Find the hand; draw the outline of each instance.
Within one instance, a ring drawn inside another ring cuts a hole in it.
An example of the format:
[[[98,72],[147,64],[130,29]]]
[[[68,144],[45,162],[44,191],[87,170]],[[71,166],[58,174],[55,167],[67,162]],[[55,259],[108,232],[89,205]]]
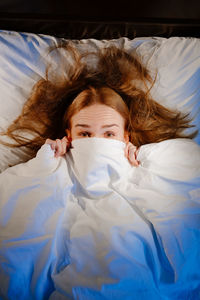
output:
[[[137,166],[135,167],[139,166],[139,161],[137,159],[138,150],[136,146],[135,146],[130,142],[126,145],[125,150],[125,158],[126,156],[132,166]]]
[[[54,150],[55,154],[55,157],[63,156],[69,149],[71,144],[71,142],[66,136],[61,139],[62,140],[58,139],[54,140],[48,139],[45,141],[45,144],[49,144],[50,145],[52,150]]]

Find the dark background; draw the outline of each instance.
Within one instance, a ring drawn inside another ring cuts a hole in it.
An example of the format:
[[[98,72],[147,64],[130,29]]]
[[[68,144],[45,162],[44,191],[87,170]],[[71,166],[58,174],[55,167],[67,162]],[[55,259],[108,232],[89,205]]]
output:
[[[200,37],[200,0],[148,0],[134,0],[108,1],[103,0],[97,1],[86,0],[82,1],[74,0],[69,1],[53,0],[0,0],[0,29],[22,31],[50,34],[70,38],[116,38],[120,36],[126,36],[130,38],[138,36],[147,36],[154,35],[167,37],[172,36],[189,36]]]

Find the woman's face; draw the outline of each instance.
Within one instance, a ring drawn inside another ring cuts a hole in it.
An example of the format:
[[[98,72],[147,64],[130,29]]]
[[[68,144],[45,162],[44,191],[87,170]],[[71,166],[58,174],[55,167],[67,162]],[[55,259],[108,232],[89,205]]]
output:
[[[129,141],[128,133],[124,130],[125,126],[125,121],[123,117],[115,110],[108,106],[103,104],[95,104],[84,108],[74,115],[72,116],[71,121],[71,130],[66,129],[67,136],[73,140],[76,139],[92,137],[105,138],[114,139],[122,141],[126,143]]]

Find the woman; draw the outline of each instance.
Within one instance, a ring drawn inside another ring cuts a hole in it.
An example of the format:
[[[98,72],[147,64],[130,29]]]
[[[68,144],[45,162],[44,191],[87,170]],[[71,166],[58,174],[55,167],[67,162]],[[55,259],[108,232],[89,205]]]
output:
[[[120,96],[113,90],[107,87],[97,87],[99,88],[89,87],[89,88],[80,93],[69,107],[64,116],[64,120],[66,129],[66,136],[62,140],[58,139],[55,140],[47,139],[45,144],[50,144],[55,153],[56,157],[64,155],[70,147],[70,142],[75,139],[90,137],[106,138],[119,140],[126,143],[125,155],[133,166],[138,166],[138,162],[136,159],[136,148],[133,144],[129,142],[128,125],[128,121],[129,115],[127,106]]]
[[[18,119],[8,129],[7,134],[17,142],[15,146],[28,146],[34,156],[40,147],[36,157],[26,163],[9,168],[0,175],[0,270],[1,296],[15,299],[131,299],[134,294],[135,299],[182,299],[186,295],[195,299],[196,293],[196,286],[190,278],[195,278],[198,286],[199,270],[198,258],[199,250],[199,237],[198,233],[200,208],[196,200],[199,189],[199,147],[191,141],[177,138],[183,136],[182,130],[190,126],[187,118],[165,108],[151,99],[146,81],[151,82],[147,70],[134,58],[125,52],[115,48],[102,50],[96,71],[89,69],[83,61],[81,56],[72,49],[68,49],[74,56],[74,64],[66,77],[42,80],[37,84]],[[141,161],[141,167],[132,168],[138,165],[136,147],[141,147],[138,157]],[[29,139],[24,137],[25,132],[34,134]],[[70,142],[72,147],[66,157],[60,157],[70,148]],[[150,143],[154,144],[141,146]]]
[[[28,148],[30,152],[30,158],[35,156],[39,149],[45,142],[51,144],[52,148],[56,150],[56,156],[63,155],[66,151],[66,138],[64,138],[67,132],[69,139],[75,137],[70,134],[73,129],[73,123],[69,123],[72,117],[83,109],[97,104],[105,105],[114,109],[125,119],[126,143],[130,142],[127,146],[126,153],[132,164],[139,165],[132,152],[142,145],[182,137],[192,138],[196,134],[184,135],[184,129],[191,127],[188,116],[175,111],[171,111],[155,101],[151,98],[150,91],[154,82],[150,76],[148,70],[140,62],[138,57],[114,46],[103,49],[96,53],[80,54],[71,44],[65,45],[65,44],[58,47],[67,52],[67,55],[72,59],[66,62],[61,60],[62,65],[57,67],[59,72],[52,72],[51,66],[47,66],[46,79],[41,79],[35,86],[30,97],[25,104],[21,114],[8,128],[4,135],[8,136],[16,142],[15,144],[3,143],[12,147],[20,147],[24,146]],[[96,67],[92,66],[90,62],[95,56],[97,60]],[[132,154],[128,155],[130,149]]]

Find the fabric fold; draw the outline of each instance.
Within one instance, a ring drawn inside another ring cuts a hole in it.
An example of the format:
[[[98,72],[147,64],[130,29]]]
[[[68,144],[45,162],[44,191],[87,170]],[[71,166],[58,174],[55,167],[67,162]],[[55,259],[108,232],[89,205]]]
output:
[[[184,299],[185,296],[195,299],[200,281],[199,271],[200,267],[199,255],[200,247],[200,148],[194,142],[184,139],[172,140],[141,146],[138,155],[140,162],[139,168],[131,166],[124,154],[125,144],[120,141],[97,138],[85,138],[72,141],[72,148],[64,157],[56,158],[49,145],[43,145],[35,158],[26,163],[12,167],[0,174],[0,297],[12,299],[75,299],[130,299],[133,295],[143,300],[150,299]]]

